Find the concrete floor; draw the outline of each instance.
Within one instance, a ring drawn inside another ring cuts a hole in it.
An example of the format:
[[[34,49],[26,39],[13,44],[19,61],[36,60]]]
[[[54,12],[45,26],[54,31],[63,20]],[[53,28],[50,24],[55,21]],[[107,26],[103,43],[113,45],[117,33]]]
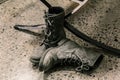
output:
[[[40,40],[41,42],[42,37],[38,38],[25,33],[19,32],[13,29],[14,24],[37,24],[44,23],[43,14],[44,16],[44,11],[47,7],[44,7],[42,3],[39,2],[39,0],[27,0],[23,1],[19,0],[10,0],[0,5],[0,71],[1,75],[0,76],[0,80],[42,80],[42,73],[37,70],[33,70],[29,60],[30,55],[33,54],[33,49],[39,46]],[[69,19],[70,23],[74,25],[81,31],[95,39],[113,47],[120,49],[120,5],[120,1],[118,0],[89,0],[88,4],[71,17]],[[120,59],[116,57],[111,55],[105,54],[104,60],[102,62],[98,69],[97,69],[90,75],[81,74],[71,70],[61,70],[53,72],[48,75],[47,75],[46,79],[51,80],[119,80],[120,78]],[[74,40],[82,46],[89,47],[95,47],[91,45],[78,38],[66,30],[67,34],[67,35],[70,39]],[[71,6],[70,2],[66,0],[60,0],[60,3],[56,0],[47,0],[52,2],[50,3],[56,5],[61,5],[66,9],[70,6]]]

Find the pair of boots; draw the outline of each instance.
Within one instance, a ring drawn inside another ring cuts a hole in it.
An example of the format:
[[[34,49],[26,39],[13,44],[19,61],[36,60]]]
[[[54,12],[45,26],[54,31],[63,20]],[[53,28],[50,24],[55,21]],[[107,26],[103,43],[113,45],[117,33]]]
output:
[[[63,8],[59,7],[52,7],[47,11],[49,12],[45,12],[45,16],[44,16],[46,24],[46,29],[44,33],[45,33],[45,38],[42,45],[36,49],[35,53],[31,56],[30,61],[36,66],[38,66],[40,71],[47,71],[54,67],[57,64],[67,65],[76,66],[76,69],[74,70],[82,72],[89,71],[97,67],[100,63],[102,59],[103,58],[102,53],[97,50],[92,49],[84,48],[80,46],[76,43],[72,41],[71,40],[66,38],[66,35],[64,29],[64,21],[65,13]]]

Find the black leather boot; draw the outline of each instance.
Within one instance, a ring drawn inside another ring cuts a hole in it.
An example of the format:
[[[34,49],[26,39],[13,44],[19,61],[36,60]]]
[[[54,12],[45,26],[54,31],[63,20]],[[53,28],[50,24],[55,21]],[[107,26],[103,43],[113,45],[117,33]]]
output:
[[[45,35],[45,39],[43,44],[47,47],[46,48],[54,47],[58,46],[58,42],[64,38],[66,38],[66,35],[63,27],[64,25],[64,18],[65,14],[63,9],[60,7],[53,7],[49,9],[48,12],[45,12],[45,20],[47,28],[46,27]]]
[[[44,32],[45,34],[45,38],[43,42],[42,46],[38,47],[37,49],[36,47],[35,53],[31,56],[30,60],[33,64],[37,65],[38,64],[43,53],[49,48],[58,46],[58,42],[64,38],[66,37],[63,27],[64,23],[63,25],[64,21],[64,16],[65,14],[62,8],[60,7],[54,7],[50,9],[49,9],[48,13],[46,12],[45,11],[45,16],[44,16],[46,24],[46,28]]]

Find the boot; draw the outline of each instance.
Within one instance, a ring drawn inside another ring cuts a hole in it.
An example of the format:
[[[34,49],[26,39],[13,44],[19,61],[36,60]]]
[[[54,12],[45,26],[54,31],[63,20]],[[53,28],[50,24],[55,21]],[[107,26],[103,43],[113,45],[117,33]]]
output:
[[[45,37],[44,41],[43,42],[42,46],[41,46],[37,48],[36,48],[34,53],[31,57],[30,60],[33,64],[34,66],[38,65],[39,62],[42,55],[47,49],[51,47],[55,47],[59,45],[57,43],[62,39],[66,37],[63,27],[64,23],[63,25],[64,19],[64,17],[65,13],[64,13],[62,8],[58,7],[54,7],[56,8],[52,7],[54,8],[49,9],[48,13],[46,12],[45,11],[45,16],[44,16],[46,24],[46,30],[44,31]],[[62,22],[61,20],[62,18]],[[60,24],[59,22],[60,20]],[[61,14],[58,14],[59,13]]]
[[[52,7],[48,10],[49,11],[44,14],[46,14],[45,17],[46,18],[45,20],[47,24],[47,29],[46,33],[47,32],[45,37],[44,44],[48,49],[45,51],[41,57],[39,64],[39,70],[41,71],[45,71],[45,72],[49,70],[54,67],[54,66],[58,64],[76,66],[75,70],[80,72],[84,72],[89,71],[93,69],[100,64],[101,61],[103,57],[101,53],[102,52],[100,52],[96,50],[84,48],[80,46],[76,43],[72,41],[71,40],[66,38],[65,32],[63,27],[64,25],[64,18],[65,14],[63,9],[59,7]]]
[[[91,49],[82,47],[75,43],[75,42],[68,39],[64,39],[62,40],[57,44],[60,44],[56,47],[49,48],[44,54],[41,59],[39,65],[39,70],[42,71],[44,70],[46,72],[50,70],[52,68],[57,65],[68,66],[72,66],[76,68],[74,69],[78,72],[80,72],[84,73],[89,72],[93,70],[98,67],[103,58],[102,52],[96,49]]]

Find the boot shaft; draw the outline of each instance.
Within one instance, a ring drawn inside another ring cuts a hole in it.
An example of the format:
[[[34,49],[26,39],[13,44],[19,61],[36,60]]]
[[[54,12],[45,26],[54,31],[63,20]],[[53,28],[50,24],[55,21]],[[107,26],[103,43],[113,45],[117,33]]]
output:
[[[53,7],[49,9],[48,12],[45,12],[45,20],[47,28],[46,29],[45,34],[45,38],[44,43],[46,47],[46,48],[53,47],[57,46],[57,43],[64,38],[66,38],[66,35],[63,27],[64,25],[64,19],[65,13],[63,8],[59,7]]]

